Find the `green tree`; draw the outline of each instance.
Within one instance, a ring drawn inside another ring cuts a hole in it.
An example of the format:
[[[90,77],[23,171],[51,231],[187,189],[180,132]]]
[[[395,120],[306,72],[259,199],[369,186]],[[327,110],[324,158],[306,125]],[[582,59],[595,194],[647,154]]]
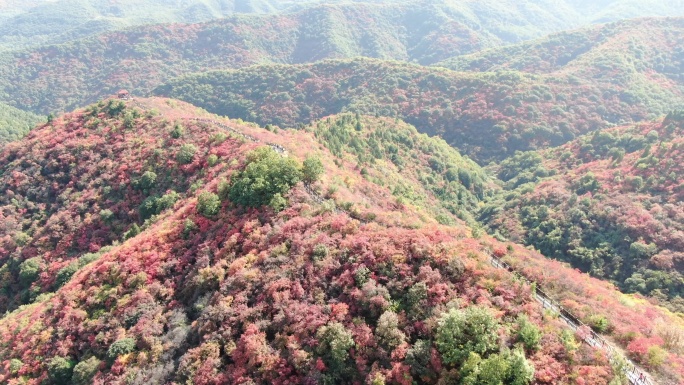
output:
[[[130,338],[125,338],[118,340],[111,344],[106,354],[107,359],[112,362],[119,356],[133,352],[135,349],[136,344],[134,339]]]
[[[43,269],[45,264],[41,257],[34,257],[26,260],[22,262],[19,266],[19,277],[21,281],[24,285],[28,286],[36,280]]]
[[[200,194],[198,198],[197,207],[196,205],[197,212],[207,218],[212,217],[218,214],[221,207],[221,203],[219,198],[216,194],[209,192],[204,191]]]
[[[518,325],[517,337],[519,341],[523,344],[526,350],[531,351],[538,349],[541,338],[541,333],[538,327],[528,320],[528,319],[525,315],[519,316],[517,321]]]
[[[575,184],[575,191],[577,195],[582,195],[588,192],[595,192],[600,188],[600,184],[595,176],[593,172],[589,172],[582,176]]]
[[[244,169],[233,176],[229,190],[227,194],[230,200],[237,204],[250,207],[258,207],[270,204],[280,207],[284,200],[283,196],[297,183],[301,180],[301,172],[295,160],[291,158],[282,157],[269,147],[262,147],[251,152],[247,157],[247,164]]]
[[[342,383],[347,376],[347,372],[351,364],[349,358],[349,351],[354,345],[352,333],[345,328],[341,323],[334,322],[320,328],[319,329],[316,336],[319,343],[316,350],[317,354],[322,358],[328,369],[329,375],[329,381],[333,383]]]
[[[209,167],[211,167],[215,166],[218,162],[219,159],[217,155],[215,154],[210,154],[207,158],[207,163]]]
[[[319,158],[314,156],[309,156],[303,161],[302,174],[302,179],[306,184],[310,184],[315,182],[319,180],[320,176],[323,174],[324,170],[323,164]]]
[[[157,177],[156,173],[150,171],[146,171],[141,177],[139,181],[139,185],[140,189],[144,190],[148,190],[154,187]]]
[[[138,224],[134,223],[129,230],[124,233],[124,239],[127,240],[132,238],[140,234],[141,230]]]
[[[507,379],[506,383],[512,385],[525,385],[530,384],[533,380],[535,371],[533,366],[525,357],[523,352],[519,350],[514,350],[513,352],[509,352],[507,356],[508,364]]]
[[[176,155],[176,159],[179,164],[188,164],[193,162],[197,149],[193,144],[187,143],[182,145]]]
[[[534,368],[521,351],[517,350],[512,352],[506,351],[491,355],[484,360],[479,354],[472,352],[469,353],[460,370],[461,376],[461,385],[527,385],[531,383],[534,378]]]
[[[59,385],[63,385],[70,384],[74,367],[75,366],[75,362],[69,359],[62,357],[53,357],[49,362],[47,366],[48,376],[52,384]]]
[[[170,133],[172,137],[172,138],[177,139],[181,137],[184,133],[184,128],[181,124],[177,123],[174,126],[174,127]]]
[[[77,260],[60,269],[57,273],[55,281],[55,286],[60,287],[67,283],[76,272],[79,268]]]
[[[111,210],[107,209],[104,209],[99,212],[99,215],[102,221],[108,224],[111,223],[112,220],[114,216],[114,214]]]
[[[20,359],[14,358],[10,360],[9,370],[11,374],[15,374],[22,368],[23,364],[23,363]]]
[[[86,360],[80,362],[74,367],[73,372],[72,381],[74,385],[87,385],[92,383],[92,380],[96,373],[98,372],[101,361],[95,357],[91,357]]]
[[[434,374],[430,364],[431,354],[431,345],[430,341],[422,340],[417,340],[415,344],[409,349],[406,355],[405,363],[410,367],[411,374],[419,378],[427,377]]]
[[[476,383],[479,385],[500,385],[504,383],[509,371],[509,363],[503,354],[493,354],[481,362],[479,366],[478,378]]]
[[[379,317],[375,333],[381,345],[391,350],[403,342],[406,338],[405,334],[398,328],[398,317],[396,313],[390,310],[386,311]]]
[[[442,356],[443,361],[447,364],[456,365],[464,361],[471,352],[481,355],[494,351],[497,347],[498,336],[497,331],[499,327],[498,323],[494,317],[486,308],[472,306],[465,309],[452,309],[442,315],[438,322],[436,337],[436,344]]]

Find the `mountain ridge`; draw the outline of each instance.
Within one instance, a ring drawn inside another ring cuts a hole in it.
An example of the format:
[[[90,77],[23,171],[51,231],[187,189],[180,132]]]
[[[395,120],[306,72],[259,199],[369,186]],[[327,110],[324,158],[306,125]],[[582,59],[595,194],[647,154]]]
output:
[[[23,291],[47,284],[47,289],[0,320],[3,380],[21,378],[29,383],[66,378],[95,383],[109,383],[129,378],[135,382],[175,380],[208,383],[245,380],[338,381],[382,378],[389,383],[411,377],[428,383],[455,376],[461,361],[450,361],[447,345],[439,345],[440,318],[482,309],[508,328],[540,328],[544,338],[525,353],[516,350],[521,337],[512,334],[501,341],[514,350],[484,350],[479,366],[496,359],[525,359],[519,372],[498,371],[496,375],[530,375],[526,365],[535,365],[534,378],[541,383],[554,383],[579,377],[607,385],[615,373],[607,361],[565,331],[562,321],[544,317],[541,307],[531,299],[532,290],[503,271],[489,267],[491,253],[512,263],[594,328],[609,322],[612,337],[623,346],[633,343],[668,355],[668,366],[644,360],[658,375],[677,376],[680,369],[674,347],[654,338],[670,333],[654,322],[678,323],[671,314],[639,298],[618,293],[612,285],[590,278],[518,245],[493,239],[457,220],[449,226],[440,225],[417,206],[396,204],[389,188],[373,181],[386,166],[380,161],[366,163],[367,174],[343,164],[357,157],[355,147],[344,145],[340,157],[329,152],[333,141],[317,139],[336,126],[335,120],[303,130],[271,130],[211,115],[181,102],[165,99],[137,99],[126,102],[109,100],[56,119],[2,150],[4,177],[13,184],[13,198],[29,209],[43,198],[21,184],[44,167],[66,167],[78,157],[109,153],[108,146],[119,146],[110,162],[115,168],[103,164],[98,174],[82,174],[78,185],[54,172],[57,190],[45,197],[68,209],[58,214],[64,224],[70,210],[87,210],[86,221],[106,221],[122,243],[102,242],[106,233],[53,247],[75,247],[76,254],[55,253],[55,258],[36,260],[31,247],[53,248],[44,237],[17,236],[11,221],[3,220],[3,249],[11,242],[29,252],[22,263],[14,266]],[[279,213],[265,206],[249,209],[232,203],[222,191],[243,175],[258,158],[297,163],[313,152],[325,170],[311,188],[330,195],[332,201],[318,201],[300,184],[288,191],[286,205]],[[84,199],[97,201],[112,177],[119,182],[108,206],[84,205]],[[312,339],[320,344],[343,343],[340,362],[312,344]],[[59,137],[59,152],[26,150]],[[383,133],[371,117],[361,120],[362,131]],[[282,146],[288,155],[256,156],[270,151],[268,143]],[[415,357],[420,352],[430,351],[437,361],[425,362]],[[60,230],[65,234],[82,234],[76,223]],[[41,318],[41,338],[27,320]],[[165,184],[183,174],[187,187]],[[46,220],[27,211],[16,214],[39,221]],[[247,136],[236,135],[211,122],[218,122]],[[352,114],[336,118],[346,124],[355,121]],[[350,354],[368,363],[353,367]],[[307,322],[296,327],[287,326],[304,318]],[[147,163],[139,164],[135,157],[146,157]],[[81,147],[86,142],[97,144],[89,149]],[[132,202],[117,209],[116,202]]]

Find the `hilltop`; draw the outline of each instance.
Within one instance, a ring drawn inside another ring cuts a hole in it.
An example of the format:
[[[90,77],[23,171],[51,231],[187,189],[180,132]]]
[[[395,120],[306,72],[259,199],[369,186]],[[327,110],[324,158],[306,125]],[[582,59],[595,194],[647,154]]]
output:
[[[5,279],[3,308],[13,309],[0,320],[1,381],[37,384],[44,380],[56,383],[177,382],[374,382],[378,383],[496,381],[524,383],[577,383],[608,384],[616,373],[605,357],[583,344],[558,319],[545,313],[532,298],[532,288],[505,271],[490,267],[490,254],[509,261],[594,328],[602,325],[619,344],[639,344],[634,357],[673,382],[682,370],[675,334],[682,323],[668,312],[517,245],[500,242],[454,218],[449,226],[440,224],[426,204],[398,204],[390,187],[402,182],[415,191],[424,191],[415,175],[436,179],[435,162],[477,175],[477,167],[454,152],[430,158],[423,152],[444,142],[419,136],[414,129],[391,119],[338,115],[299,130],[281,130],[220,118],[175,100],[141,99],[125,102],[108,100],[54,119],[1,150],[2,228],[2,274]],[[364,159],[365,173],[348,165],[361,160],[366,149],[353,146],[355,135],[377,138],[378,146],[369,148],[375,160]],[[384,147],[383,137],[394,130],[409,139],[395,151]],[[394,153],[406,171],[399,172],[384,157]],[[452,346],[461,337],[471,342],[465,351]],[[270,185],[259,182],[260,174],[274,172]],[[344,136],[347,124],[355,131],[348,142],[338,140]],[[461,195],[475,198],[476,190],[464,189]],[[460,334],[459,324],[474,334]],[[462,210],[470,210],[464,198]]]
[[[484,208],[482,218],[491,230],[513,241],[532,245],[546,256],[568,262],[584,271],[616,283],[623,291],[656,297],[674,311],[684,312],[682,264],[684,253],[684,214],[681,203],[684,198],[684,186],[680,177],[682,173],[684,120],[681,113],[672,113],[666,119],[606,130],[579,138],[559,148],[536,152],[520,153],[495,168],[504,183],[504,191]]]

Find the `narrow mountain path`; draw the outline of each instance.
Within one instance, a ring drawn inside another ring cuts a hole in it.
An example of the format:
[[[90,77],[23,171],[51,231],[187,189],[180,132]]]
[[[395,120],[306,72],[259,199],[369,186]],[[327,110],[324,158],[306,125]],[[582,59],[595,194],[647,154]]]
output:
[[[543,308],[558,316],[562,320],[582,338],[585,343],[594,348],[605,352],[611,363],[622,362],[622,369],[624,374],[632,385],[656,385],[649,374],[643,371],[639,368],[620,351],[602,337],[593,331],[590,327],[583,323],[575,316],[564,308],[543,291],[539,287],[535,282],[529,280],[506,263],[497,257],[490,255],[490,261],[491,265],[497,268],[506,270],[516,275],[530,284],[535,284],[536,288],[533,299],[542,304]]]

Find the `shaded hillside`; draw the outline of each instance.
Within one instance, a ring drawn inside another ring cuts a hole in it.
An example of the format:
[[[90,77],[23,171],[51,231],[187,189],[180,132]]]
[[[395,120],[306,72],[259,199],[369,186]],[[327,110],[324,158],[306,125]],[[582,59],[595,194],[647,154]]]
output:
[[[293,5],[293,1],[267,0],[250,1],[230,0],[198,0],[175,2],[156,0],[119,0],[115,2],[104,0],[87,1],[83,0],[29,1],[24,0],[20,2],[0,3],[0,50],[12,50],[29,48],[47,44],[61,43],[105,32],[139,25],[176,22],[189,23],[206,21],[223,17],[236,13],[259,13],[272,12]]]
[[[546,256],[568,262],[586,272],[613,281],[626,292],[636,292],[657,297],[673,310],[684,312],[684,213],[682,205],[684,190],[682,182],[684,155],[684,120],[681,113],[674,113],[664,120],[607,130],[580,138],[558,149],[539,152],[521,153],[504,162],[497,168],[499,177],[505,181],[505,193],[485,207],[482,218],[492,230],[514,241],[535,246]]]
[[[680,88],[654,87],[647,92],[638,88],[630,88],[632,84],[602,83],[571,77],[529,75],[519,72],[465,73],[369,59],[357,59],[350,61],[331,61],[301,66],[258,66],[235,71],[211,72],[176,79],[157,89],[158,94],[182,99],[218,114],[277,125],[292,126],[342,111],[398,117],[414,125],[422,132],[443,137],[448,143],[480,162],[503,159],[517,151],[560,145],[580,134],[603,128],[622,121],[640,121],[657,112],[665,113],[671,106],[684,102]],[[628,103],[622,100],[627,93],[637,94],[642,103]]]
[[[410,379],[427,383],[450,379],[461,382],[489,380],[526,384],[535,378],[534,366],[552,364],[556,378],[569,380],[580,374],[605,385],[614,376],[608,362],[563,330],[561,321],[543,322],[541,308],[531,301],[530,288],[487,266],[488,241],[468,238],[468,228],[436,226],[429,218],[422,222],[408,206],[385,213],[381,208],[394,206],[373,192],[386,190],[334,165],[328,151],[320,150],[324,175],[312,188],[324,188],[328,181],[347,176],[350,187],[340,189],[340,196],[351,194],[365,202],[360,209],[361,222],[325,203],[318,203],[302,184],[282,186],[284,204],[247,208],[239,204],[243,188],[263,189],[258,179],[273,171],[296,178],[303,153],[313,150],[306,145],[315,142],[309,133],[284,133],[282,144],[290,153],[284,157],[263,144],[279,137],[272,132],[223,120],[227,130],[207,116],[175,102],[142,101],[143,111],[112,100],[65,116],[34,130],[25,140],[7,145],[2,154],[6,192],[27,209],[14,211],[6,203],[3,224],[17,223],[3,228],[4,249],[14,257],[3,260],[3,277],[18,273],[19,282],[2,288],[8,294],[19,288],[30,293],[57,291],[27,299],[31,303],[0,319],[2,381],[31,383],[161,383],[169,381],[209,384],[230,382],[327,383],[375,381],[403,384]],[[27,181],[40,177],[47,189],[29,188]],[[468,343],[466,348],[455,348],[460,338]],[[32,203],[49,215],[32,212]],[[146,215],[151,215],[144,226],[137,226]],[[109,161],[86,162],[99,156]],[[380,211],[372,217],[362,212]]]
[[[7,105],[0,103],[0,143],[8,142],[19,139],[25,135],[30,129],[38,123],[45,120],[44,118],[29,112],[23,111]]]
[[[489,254],[504,258],[538,282],[590,325],[610,325],[605,330],[624,346],[634,343],[653,353],[634,356],[656,374],[675,382],[682,369],[677,334],[682,332],[681,323],[664,310],[614,290],[610,285],[590,278],[517,245],[502,243],[455,222],[453,227],[440,225],[414,205],[397,205],[389,188],[381,186],[382,158],[366,163],[367,174],[346,166],[358,154],[351,144],[334,145],[326,121],[311,127],[320,139],[305,130],[270,130],[209,115],[174,100],[148,99],[123,104],[111,100],[59,118],[2,149],[3,192],[14,200],[3,204],[3,248],[2,277],[18,276],[19,282],[3,288],[5,294],[26,290],[28,303],[0,318],[0,381],[11,383],[163,383],[168,381],[204,384],[263,382],[276,383],[396,383],[449,381],[456,383],[608,384],[615,375],[606,358],[578,340],[562,321],[548,316],[532,298],[532,290],[507,272],[489,267]],[[388,120],[361,119],[361,134],[383,133],[377,125]],[[404,181],[427,165],[419,160]],[[289,184],[312,176],[311,185]],[[326,201],[316,191],[333,191]],[[330,119],[348,122],[350,115]],[[411,155],[404,146],[396,154]],[[325,146],[341,154],[337,159]],[[269,205],[250,200],[257,196]]]

